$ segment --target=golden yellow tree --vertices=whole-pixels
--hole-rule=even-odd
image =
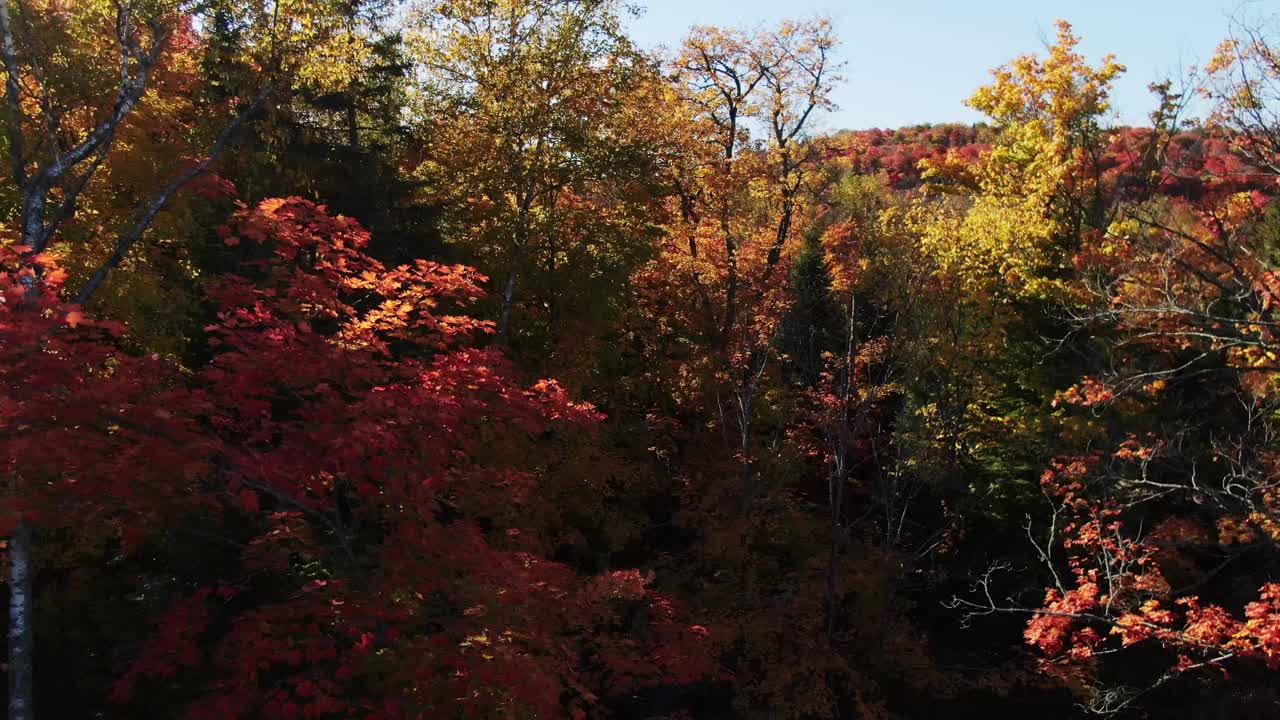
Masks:
[[[433,182],[436,198],[452,210],[446,229],[447,238],[465,247],[482,270],[502,277],[497,322],[498,343],[509,343],[521,288],[542,274],[556,278],[540,302],[555,318],[558,296],[555,284],[574,281],[562,269],[585,259],[581,274],[597,273],[627,251],[611,217],[626,222],[628,199],[610,190],[635,180],[646,164],[635,148],[643,139],[645,121],[632,113],[632,95],[643,95],[654,79],[652,65],[634,49],[622,30],[623,3],[612,0],[435,0],[418,4],[413,13],[411,44],[422,82],[418,98],[428,161],[419,171]],[[596,208],[584,216],[583,205]]]
[[[940,450],[938,475],[969,483],[974,473],[961,471],[976,461],[1016,485],[1025,483],[1015,471],[1034,454],[1033,448],[1049,430],[1049,409],[1024,399],[1047,394],[1033,375],[1010,364],[1010,357],[1026,353],[1045,355],[1050,349],[1042,337],[1060,337],[1069,331],[1056,317],[1070,297],[1071,258],[1082,242],[1105,231],[1115,207],[1104,177],[1103,157],[1113,136],[1106,123],[1111,82],[1125,69],[1108,55],[1095,68],[1079,53],[1079,40],[1067,23],[1059,21],[1057,37],[1044,56],[1024,55],[993,71],[993,80],[970,97],[969,105],[989,116],[997,136],[991,149],[970,165],[956,153],[924,163],[925,178],[960,177],[961,183],[938,183],[939,192],[924,192],[910,204],[890,210],[883,219],[892,234],[915,238],[935,301],[919,307],[925,313],[913,353],[920,395],[911,423],[912,435],[924,447]]]
[[[683,107],[677,110],[688,120],[684,131],[691,139],[689,160],[672,166],[679,204],[678,225],[672,233],[686,237],[688,261],[710,264],[707,268],[693,270],[695,282],[722,275],[717,321],[722,344],[740,320],[743,286],[748,283],[756,293],[766,288],[793,232],[797,210],[819,155],[810,138],[816,113],[834,108],[829,93],[840,78],[832,52],[837,43],[830,22],[822,18],[801,22],[787,21],[770,30],[757,32],[713,27],[695,27],[684,42],[673,68]],[[752,265],[751,277],[744,279],[744,259]]]

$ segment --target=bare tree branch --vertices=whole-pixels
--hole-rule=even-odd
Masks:
[[[259,109],[267,98],[275,89],[274,85],[270,85],[259,92],[255,99],[223,129],[204,158],[190,168],[174,177],[134,214],[137,218],[119,237],[114,251],[95,271],[77,294],[73,302],[83,305],[91,298],[113,269],[119,265],[150,227],[156,217],[167,205],[178,191],[193,179],[208,171],[227,146],[240,126]]]

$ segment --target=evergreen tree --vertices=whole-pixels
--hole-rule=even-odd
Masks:
[[[806,233],[803,246],[794,260],[789,283],[789,292],[792,300],[790,309],[783,321],[779,340],[781,352],[787,357],[787,375],[790,382],[806,386],[814,384],[822,370],[824,353],[839,351],[847,320],[832,292],[832,279],[821,240],[822,226],[817,224]]]

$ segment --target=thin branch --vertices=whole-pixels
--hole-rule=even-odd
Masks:
[[[221,132],[205,158],[177,176],[155,194],[149,202],[140,208],[137,221],[118,238],[115,250],[97,269],[76,296],[74,302],[81,305],[85,304],[102,284],[113,269],[118,266],[150,227],[155,218],[167,205],[175,194],[189,182],[209,169],[229,143],[237,129],[255,112],[275,89],[274,85],[269,85],[260,92],[251,104],[238,114]]]

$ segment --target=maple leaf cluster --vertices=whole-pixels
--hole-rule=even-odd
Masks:
[[[470,268],[426,262],[387,268],[363,252],[370,236],[359,224],[296,197],[241,207],[218,233],[225,244],[245,250],[242,275],[220,275],[207,286],[217,320],[205,328],[213,355],[203,366],[183,370],[157,355],[131,355],[119,341],[120,329],[57,302],[61,274],[48,258],[26,259],[20,246],[5,247],[4,345],[6,349],[3,460],[23,485],[10,503],[5,518],[119,533],[129,554],[192,512],[215,514],[222,531],[243,544],[238,563],[170,605],[111,692],[116,703],[129,703],[155,682],[204,676],[188,717],[407,717],[448,707],[514,708],[556,716],[568,691],[581,707],[592,707],[606,689],[713,673],[701,648],[707,631],[685,622],[678,602],[648,590],[650,580],[624,571],[589,579],[511,544],[521,528],[488,527],[494,501],[519,503],[538,481],[537,473],[481,463],[484,445],[497,441],[532,453],[549,433],[586,430],[604,417],[549,379],[521,386],[510,362],[498,350],[471,345],[493,325],[460,312],[482,294],[483,277]],[[622,632],[618,612],[629,606],[648,606],[654,617],[643,628]]]

